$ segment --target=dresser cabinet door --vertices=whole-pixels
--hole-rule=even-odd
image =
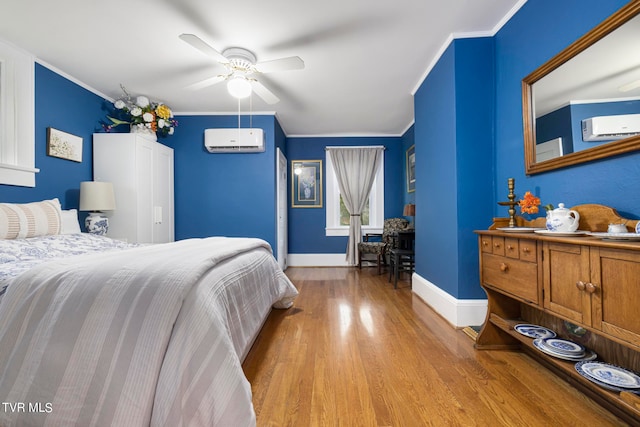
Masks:
[[[587,325],[591,325],[591,302],[590,294],[586,291],[586,284],[590,282],[589,255],[589,246],[584,246],[544,242],[543,249],[543,270],[544,308],[565,318]]]
[[[640,253],[620,250],[591,247],[591,282],[586,291],[591,294],[593,311],[593,326],[597,329],[640,347]]]

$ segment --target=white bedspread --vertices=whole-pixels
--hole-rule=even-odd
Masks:
[[[39,265],[12,280],[0,307],[0,425],[58,426],[255,426],[250,387],[240,365],[272,305],[282,308],[290,307],[297,292],[273,259],[268,244],[260,239],[209,238],[185,240],[178,242],[61,259]]]

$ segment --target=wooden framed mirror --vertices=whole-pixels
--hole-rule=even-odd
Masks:
[[[640,128],[635,129],[635,121],[640,127],[640,51],[637,44],[640,39],[640,0],[633,0],[522,80],[525,169],[527,175],[543,172],[633,151],[640,150]],[[620,133],[592,132],[591,125],[602,121],[600,117],[619,122],[615,129],[624,129]],[[626,120],[633,121],[634,125],[628,125]],[[583,125],[586,129],[583,138]]]

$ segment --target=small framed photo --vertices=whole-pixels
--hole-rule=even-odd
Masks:
[[[407,186],[407,192],[415,192],[415,145],[412,145],[406,152],[406,164]]]
[[[301,160],[291,162],[292,168],[292,207],[301,208],[322,208],[322,160]]]
[[[83,138],[49,127],[47,130],[47,155],[77,162],[82,162],[82,154]]]

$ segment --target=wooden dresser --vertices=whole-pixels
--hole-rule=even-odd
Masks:
[[[595,351],[599,360],[640,372],[640,241],[616,241],[587,236],[558,237],[531,233],[518,233],[499,231],[494,228],[506,226],[503,219],[497,219],[490,230],[478,231],[479,243],[481,284],[488,296],[488,311],[485,323],[476,340],[476,348],[480,350],[524,350],[557,374],[620,417],[633,424],[640,424],[640,397],[628,392],[619,393],[607,390],[582,377],[575,369],[575,363],[548,356],[535,348],[531,339],[516,332],[513,327],[519,323],[532,323],[550,328],[563,338],[578,342]],[[626,223],[630,231],[638,221],[621,218],[613,209],[599,205],[581,205],[571,208],[581,213],[580,230],[605,232],[609,223]],[[544,218],[530,223],[519,219],[519,226],[544,227]]]

